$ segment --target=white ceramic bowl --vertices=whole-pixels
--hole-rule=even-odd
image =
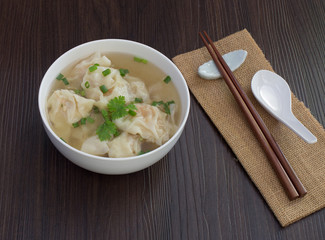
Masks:
[[[94,172],[105,174],[125,174],[135,172],[146,168],[154,164],[165,156],[177,142],[183,130],[188,117],[190,106],[190,98],[187,85],[181,73],[171,60],[156,50],[150,47],[133,41],[117,39],[105,39],[90,42],[80,45],[68,51],[58,58],[50,67],[44,76],[39,89],[39,108],[44,127],[50,139],[57,149],[68,159],[72,162],[81,167]],[[167,74],[171,76],[173,82],[179,94],[181,102],[181,118],[179,128],[171,139],[157,149],[145,154],[137,156],[125,158],[110,158],[91,155],[80,151],[63,142],[53,131],[50,126],[47,118],[46,109],[46,104],[52,84],[56,77],[65,67],[78,60],[85,58],[96,51],[105,52],[117,52],[131,54],[135,56],[140,56],[155,64]]]

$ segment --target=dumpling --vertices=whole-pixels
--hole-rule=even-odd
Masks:
[[[108,92],[110,93],[107,96],[105,93],[104,97],[105,107],[109,100],[119,96],[124,96],[125,98],[126,103],[133,101],[135,97],[132,91],[131,90],[130,85],[126,80],[121,77],[119,73],[114,76],[114,78],[115,82],[111,85],[111,87]]]
[[[125,132],[123,132],[118,137],[112,138],[114,139],[110,141],[109,140],[107,144],[109,149],[109,157],[115,157],[113,158],[123,157],[127,157],[134,156],[139,154],[141,150],[141,142],[139,136],[129,134]]]
[[[100,86],[104,85],[107,89],[110,89],[112,85],[113,85],[115,81],[114,77],[117,73],[117,71],[118,70],[109,68],[111,72],[109,75],[105,76],[101,73],[107,69],[107,68],[98,65],[97,70],[96,70],[92,72],[88,71],[85,74],[82,81],[81,86],[85,91],[86,97],[92,99],[96,101],[100,101],[103,97],[104,95],[102,91],[100,90]],[[111,92],[107,92],[106,95],[107,95]],[[87,87],[86,85],[87,82]]]
[[[63,89],[61,90],[57,90],[52,94],[48,100],[48,113],[51,121],[55,126],[57,118],[64,118],[63,121],[71,124],[76,122],[83,118],[88,116],[93,107],[95,101],[91,99],[87,99],[74,93],[73,91]]]
[[[106,67],[98,66],[96,71],[91,72],[87,71],[84,77],[81,85],[85,92],[87,98],[90,98],[96,101],[95,105],[101,109],[105,108],[108,102],[112,99],[119,96],[125,96],[125,101],[129,102],[133,101],[135,97],[131,89],[129,82],[122,78],[118,69],[110,68],[111,73],[106,76],[103,75],[102,72],[107,69]],[[102,92],[100,88],[103,85],[109,90],[105,93]]]
[[[174,125],[176,126],[177,122],[176,123],[176,119],[177,105],[175,104],[170,104],[169,107],[170,111],[170,115],[168,117],[169,121]]]
[[[47,105],[48,107],[48,115],[52,126],[60,133],[57,134],[61,137],[69,136],[73,123],[78,122],[82,118],[87,117],[92,109],[95,101],[90,99],[87,99],[76,94],[72,91],[63,89],[64,90],[57,90],[49,97]]]
[[[96,63],[104,67],[109,67],[111,66],[111,62],[106,56],[102,56],[98,51],[87,58],[83,60],[77,64],[75,66],[66,77],[67,77],[72,87],[76,88],[80,87],[80,85],[82,81],[84,76],[88,70],[90,66],[94,65]]]
[[[144,82],[140,79],[135,77],[127,76],[125,78],[130,84],[131,90],[136,98],[140,98],[142,99],[144,103],[148,103],[152,102],[147,88]]]
[[[107,155],[109,148],[107,144],[107,141],[100,141],[100,140],[97,135],[90,137],[84,141],[84,142],[81,147],[81,151],[91,154],[100,156]]]
[[[150,142],[156,143],[157,145],[161,145],[169,139],[174,133],[175,129],[175,125],[174,125],[168,121],[168,115],[160,110],[155,106],[144,104],[136,104],[137,109],[136,111],[137,113],[135,117],[130,116],[126,116],[122,118],[114,120],[117,127],[121,130],[135,135],[138,134],[144,139]]]

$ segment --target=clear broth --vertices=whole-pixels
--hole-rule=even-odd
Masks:
[[[163,81],[168,74],[164,72],[157,66],[149,62],[146,63],[136,62],[133,55],[110,52],[110,53],[101,54],[106,56],[112,63],[111,67],[117,69],[121,68],[128,69],[130,73],[124,78],[128,81],[128,75],[132,77],[136,77],[142,80],[145,84],[153,101],[161,101],[167,102],[172,100],[175,101],[176,110],[175,115],[175,123],[179,126],[180,116],[180,99],[177,91],[172,81],[172,80],[167,84]],[[65,141],[73,147],[80,150],[84,140],[91,136],[78,133],[75,131],[80,131],[80,127],[70,130],[72,131],[71,135],[76,137],[71,137]],[[72,90],[81,89],[82,78],[77,81],[71,82],[66,86],[60,81],[55,80],[51,89],[50,96],[55,90],[62,89],[67,89]],[[159,147],[153,143],[143,141],[141,148],[144,153]],[[91,117],[95,119],[95,123],[93,124],[92,128],[96,129],[99,125],[103,123],[102,117],[98,114],[91,113]],[[69,73],[80,61],[76,62],[66,67],[62,72],[63,75],[69,77]],[[51,123],[53,131],[60,137],[60,135]],[[83,128],[87,126],[79,126]],[[135,57],[141,57],[140,55]]]

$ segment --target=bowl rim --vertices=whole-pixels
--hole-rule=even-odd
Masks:
[[[190,110],[190,95],[188,87],[185,79],[180,71],[174,63],[167,57],[163,54],[157,50],[149,46],[139,42],[131,40],[123,39],[114,38],[110,39],[100,39],[87,42],[76,46],[70,49],[59,56],[48,68],[43,76],[39,87],[38,98],[38,105],[43,125],[51,134],[56,140],[75,153],[83,155],[86,157],[98,160],[105,161],[127,161],[140,159],[144,157],[149,157],[159,151],[167,145],[172,142],[180,136],[184,128],[188,118]],[[187,103],[185,107],[184,116],[181,121],[177,129],[177,130],[169,140],[160,146],[149,152],[139,155],[128,157],[123,157],[115,158],[99,156],[90,154],[82,151],[71,146],[65,142],[60,139],[57,135],[52,129],[45,113],[47,111],[42,109],[42,102],[44,98],[42,98],[43,95],[41,91],[45,86],[45,82],[44,80],[47,76],[49,72],[61,59],[70,54],[77,49],[93,44],[99,43],[102,42],[120,42],[130,44],[134,44],[148,49],[154,52],[165,60],[169,64],[173,67],[185,87],[185,88],[182,94],[185,94],[185,99]],[[47,95],[45,99],[47,102]],[[178,90],[177,88],[178,94],[180,94]]]

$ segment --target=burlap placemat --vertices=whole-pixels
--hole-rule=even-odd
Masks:
[[[308,192],[304,197],[293,201],[289,201],[280,183],[267,158],[252,132],[243,114],[234,99],[223,79],[215,80],[203,80],[197,74],[197,70],[200,65],[211,59],[208,51],[204,48],[176,56],[172,59],[184,76],[191,91],[225,139],[252,180],[263,196],[282,226],[286,226],[324,207],[325,203],[325,130],[305,106],[292,93],[292,101],[293,111],[297,118],[318,138],[318,142],[314,144],[309,144],[305,142],[294,133],[267,113],[258,103],[255,99],[250,88],[251,79],[257,71],[262,69],[273,70],[263,53],[247,30],[242,30],[215,43],[220,53],[224,54],[233,50],[242,49],[246,50],[248,54],[244,64],[233,73],[254,105],[303,184]]]

